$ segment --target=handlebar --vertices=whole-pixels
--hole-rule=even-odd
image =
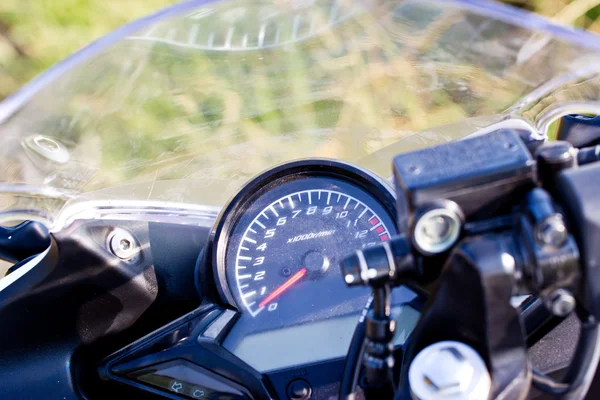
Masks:
[[[364,367],[363,387],[366,398],[467,399],[525,398],[532,387],[564,399],[581,398],[588,390],[600,358],[599,322],[600,313],[600,245],[600,185],[597,180],[600,175],[599,151],[594,147],[575,149],[571,143],[564,141],[543,144],[526,140],[526,132],[503,129],[492,133],[396,156],[394,161],[399,235],[387,242],[360,250],[341,261],[341,270],[347,286],[371,286],[376,305],[367,314],[354,335],[365,339],[353,341],[352,356],[347,360],[340,398],[353,398],[359,371]],[[531,368],[527,356],[527,340],[519,312],[510,303],[512,296],[525,293],[539,296],[550,313],[558,317],[565,317],[575,312],[582,322],[579,343],[567,373],[560,383]],[[395,326],[387,306],[391,289],[402,284],[424,285],[434,281],[430,298],[409,343],[400,356],[394,356],[392,341]]]

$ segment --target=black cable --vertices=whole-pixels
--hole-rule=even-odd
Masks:
[[[393,355],[393,336],[394,330],[391,319],[391,289],[387,283],[380,286],[372,286],[373,294],[373,301],[371,309],[368,313],[365,321],[366,335],[366,345],[364,358],[365,376],[364,386],[362,386],[366,398],[380,399],[389,398],[393,398],[396,389],[394,384],[393,369],[389,363],[389,357]]]
[[[386,319],[390,317],[391,313],[391,289],[387,284],[379,288],[373,289],[373,298],[372,305],[373,317],[377,319]]]
[[[356,395],[356,387],[357,389],[364,354],[366,345],[366,329],[365,318],[370,309],[373,302],[373,296],[370,295],[364,307],[349,346],[344,368],[340,389],[339,398],[343,400],[354,400]]]

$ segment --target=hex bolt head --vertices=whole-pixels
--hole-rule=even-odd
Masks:
[[[133,235],[127,230],[120,228],[115,228],[109,235],[107,239],[109,249],[115,256],[123,260],[128,260],[134,257],[139,251],[137,241]]]
[[[449,249],[456,242],[459,237],[462,223],[460,217],[452,210],[444,208],[433,208],[420,215],[415,224],[413,235],[413,241],[419,251],[426,254],[439,254]]]
[[[425,365],[426,369],[423,373],[424,378],[429,381],[434,389],[440,393],[461,393],[465,390],[472,378],[474,372],[473,367],[468,363],[460,352],[455,347],[447,347],[440,350],[436,357],[430,357]]]
[[[453,341],[443,341],[431,345],[422,350],[412,362],[409,371],[409,384],[413,398],[417,400],[455,400],[462,399],[471,400],[487,398],[491,389],[491,379],[484,362],[477,352],[470,347],[462,343]]]
[[[552,246],[558,248],[562,247],[566,242],[568,238],[568,232],[563,219],[559,214],[550,217],[541,222],[536,228],[536,239],[540,244]]]
[[[565,317],[572,313],[576,306],[576,301],[573,295],[568,291],[564,289],[557,289],[554,290],[544,297],[544,303],[547,309],[554,315],[560,317]]]

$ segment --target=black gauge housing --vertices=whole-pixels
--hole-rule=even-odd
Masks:
[[[395,220],[396,221],[395,195],[391,184],[364,169],[348,163],[327,159],[306,159],[283,164],[269,170],[252,179],[234,196],[222,210],[218,217],[211,235],[205,256],[205,261],[210,263],[217,285],[218,294],[224,303],[240,310],[243,308],[236,299],[230,288],[227,273],[227,250],[231,240],[231,235],[237,223],[259,197],[270,191],[275,190],[279,186],[298,179],[309,178],[322,178],[336,180],[355,187],[371,196],[385,212],[386,218],[393,225],[388,227],[391,235],[396,234]]]

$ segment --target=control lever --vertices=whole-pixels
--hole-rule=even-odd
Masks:
[[[368,398],[392,398],[395,392],[394,373],[393,341],[396,327],[395,322],[391,317],[391,288],[401,283],[418,280],[420,275],[412,258],[409,242],[402,236],[397,236],[389,241],[357,251],[340,262],[340,266],[345,282],[349,287],[360,286],[370,286],[373,292],[372,308],[367,313],[365,320],[365,352],[363,362],[365,369],[365,380],[363,388]],[[345,393],[340,397],[347,397]],[[360,368],[360,363],[355,367]],[[353,394],[355,388],[351,388]]]
[[[570,140],[527,146],[517,131],[499,130],[488,134],[396,156],[394,160],[394,172],[397,194],[398,226],[402,234],[386,242],[360,250],[346,258],[339,264],[347,286],[370,286],[373,292],[373,306],[365,319],[364,340],[353,340],[353,348],[364,344],[364,357],[355,357],[353,365],[346,365],[344,376],[356,377],[363,364],[366,372],[365,392],[366,398],[465,399],[525,398],[532,386],[563,399],[575,399],[587,392],[600,358],[600,276],[597,271],[600,264],[600,187],[597,183],[600,168],[598,148],[577,149]],[[552,315],[562,319],[575,311],[582,324],[579,340],[573,359],[562,381],[557,381],[530,367],[527,351],[527,340],[519,311],[511,305],[512,296],[526,293],[538,296]],[[400,360],[394,360],[392,341],[395,325],[390,316],[390,292],[393,287],[405,283],[425,284],[435,279],[435,285]],[[342,385],[341,398],[353,400],[356,385]],[[392,374],[394,369],[400,372],[397,381]]]

